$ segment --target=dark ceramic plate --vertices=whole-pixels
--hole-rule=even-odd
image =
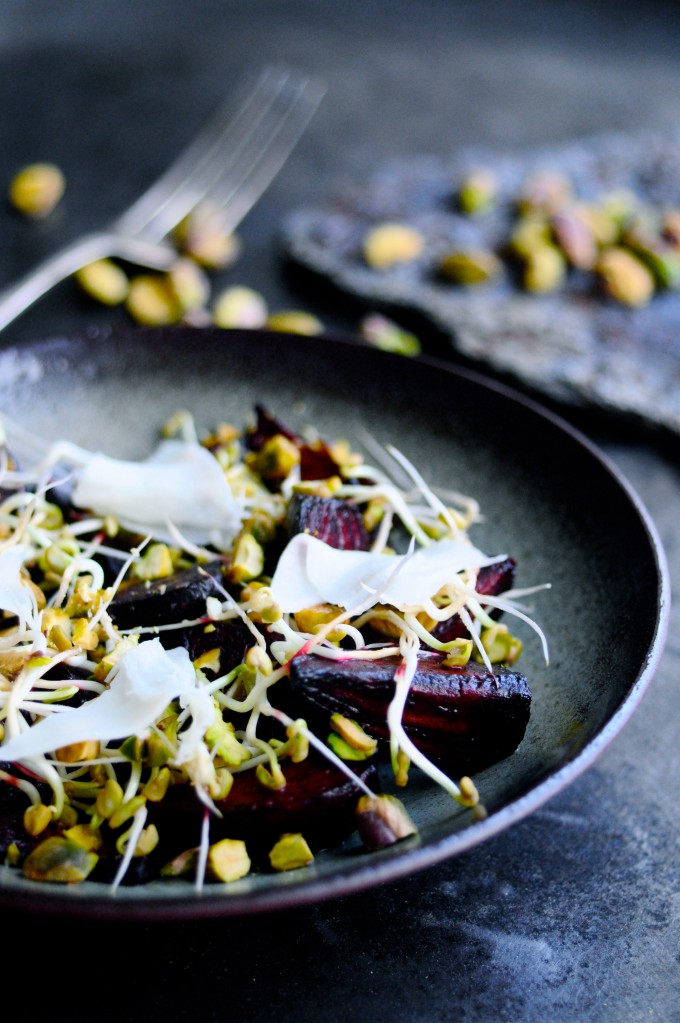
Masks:
[[[199,895],[190,882],[160,882],[141,887],[121,887],[113,897],[107,887],[89,882],[70,888],[34,884],[9,868],[0,872],[0,902],[14,908],[112,918],[189,918],[253,913],[344,895],[415,872],[491,838],[541,805],[588,767],[627,722],[652,677],[662,650],[669,600],[664,555],[647,512],[626,481],[589,442],[555,416],[498,384],[433,361],[411,361],[345,341],[256,332],[227,332],[180,328],[154,331],[133,329],[72,339],[56,339],[0,352],[0,409],[47,438],[63,437],[122,456],[141,457],[153,445],[158,427],[178,408],[190,408],[202,429],[224,419],[239,422],[250,419],[254,402],[262,401],[295,426],[313,423],[328,437],[344,436],[358,444],[365,429],[381,442],[392,442],[417,463],[428,480],[470,493],[480,500],[485,521],[474,528],[473,539],[484,549],[513,554],[519,563],[518,585],[549,581],[553,588],[535,595],[533,612],[550,639],[551,663],[547,668],[533,632],[521,630],[525,646],[521,664],[534,692],[532,718],[524,741],[515,755],[476,778],[489,817],[476,823],[436,787],[415,780],[403,795],[420,830],[419,837],[375,854],[365,854],[353,840],[338,850],[320,854],[311,868],[277,875],[253,875],[231,885],[207,885]]]

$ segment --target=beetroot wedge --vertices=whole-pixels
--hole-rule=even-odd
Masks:
[[[304,762],[296,763],[284,760],[281,764],[286,781],[285,787],[276,791],[262,786],[253,769],[236,774],[232,788],[226,799],[218,800],[216,804],[222,816],[211,821],[211,841],[226,837],[244,840],[252,858],[264,863],[269,850],[283,833],[301,832],[312,850],[336,846],[346,839],[356,827],[355,808],[363,790],[346,775],[318,754],[312,753]],[[151,810],[167,840],[179,849],[190,846],[195,840],[203,809],[190,785],[173,787],[164,801]],[[372,764],[365,762],[358,765],[352,765],[351,770],[371,788],[377,785],[377,772]]]
[[[179,572],[174,575],[149,582],[139,582],[117,592],[109,607],[111,618],[119,629],[125,630],[140,626],[154,626],[196,619],[204,615],[206,598],[212,595],[220,596],[215,580],[221,581],[222,563],[218,558],[203,567],[195,567]]]
[[[312,495],[295,494],[289,503],[287,519],[287,524],[290,535],[306,532],[318,538],[334,548],[346,550],[368,550],[370,546],[370,539],[364,524],[361,512],[357,507],[337,498],[329,498]]]
[[[406,733],[422,753],[443,769],[455,775],[475,773],[505,758],[515,751],[524,736],[530,715],[531,693],[525,677],[504,667],[496,667],[490,672],[484,665],[471,663],[463,667],[446,667],[441,654],[421,651],[402,719]],[[300,711],[320,729],[327,728],[331,713],[339,713],[358,722],[368,733],[383,741],[388,740],[387,709],[395,691],[394,674],[400,660],[395,658],[373,661],[352,659],[330,660],[312,654],[294,657],[289,668],[293,692],[300,701]]]

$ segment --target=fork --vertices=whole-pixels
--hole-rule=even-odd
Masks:
[[[233,232],[277,174],[308,124],[326,90],[322,81],[288,69],[265,68],[256,80],[242,83],[234,98],[220,106],[206,126],[168,168],[126,211],[103,230],[85,234],[54,253],[20,280],[0,293],[0,331],[54,286],[96,259],[114,257],[159,271],[168,270],[178,255],[168,240],[169,234],[188,214],[203,204],[209,204],[211,213],[219,213],[222,229]]]

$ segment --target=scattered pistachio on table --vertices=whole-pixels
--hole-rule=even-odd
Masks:
[[[236,262],[241,252],[241,241],[222,221],[220,213],[209,208],[199,207],[182,220],[173,233],[173,240],[178,250],[191,258],[205,268],[215,270],[228,268]]]
[[[20,212],[31,219],[44,219],[53,211],[63,196],[65,189],[65,177],[59,167],[52,163],[43,162],[28,165],[19,170],[11,182],[9,189],[9,197],[11,204]]]
[[[382,350],[408,356],[418,356],[421,351],[421,344],[417,336],[404,329],[388,317],[378,313],[369,313],[361,321],[359,325],[359,332],[362,338],[371,345]]]
[[[234,285],[225,289],[217,296],[212,309],[212,317],[214,325],[224,328],[260,328],[266,325],[268,314],[268,307],[265,298],[252,288],[242,285]]]
[[[596,266],[596,272],[606,293],[622,304],[633,307],[645,306],[651,299],[654,292],[654,279],[650,270],[632,253],[621,247],[611,247],[604,251]]]
[[[265,324],[268,329],[293,333],[312,336],[322,333],[323,329],[323,324],[315,315],[303,310],[282,310],[270,314],[267,318]]]
[[[471,215],[478,215],[488,212],[496,203],[498,196],[498,182],[495,174],[489,167],[482,167],[470,172],[461,182],[456,193],[457,203],[462,212]]]
[[[97,301],[103,304],[112,306],[119,305],[127,299],[129,292],[129,280],[124,270],[110,259],[100,259],[89,264],[76,272],[76,280],[84,291]]]
[[[363,249],[364,257],[368,265],[377,270],[383,270],[391,267],[399,263],[409,262],[415,259],[423,252],[425,245],[425,240],[421,232],[409,225],[396,222],[385,222],[370,228],[366,233],[363,239]]]
[[[489,249],[475,248],[477,249],[459,249],[451,251],[444,255],[439,264],[438,270],[440,278],[450,282],[466,286],[483,284],[497,279],[503,273],[503,266],[501,260]]]

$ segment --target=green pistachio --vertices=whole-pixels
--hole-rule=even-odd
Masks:
[[[480,168],[467,175],[459,185],[457,196],[459,208],[467,215],[480,215],[489,211],[495,204],[498,194],[498,183],[495,173],[489,168]]]
[[[288,833],[281,836],[269,853],[269,860],[273,869],[277,871],[285,871],[309,866],[314,860],[314,856],[302,834],[298,833]]]
[[[363,252],[366,263],[375,270],[386,270],[400,263],[411,262],[420,256],[424,248],[425,240],[420,231],[406,224],[394,222],[385,222],[377,225],[366,232],[363,241]]]
[[[650,270],[632,253],[621,247],[612,247],[601,254],[595,269],[604,291],[612,298],[621,303],[633,307],[644,306],[650,301],[654,293],[654,279]]]
[[[34,837],[42,833],[53,820],[53,813],[49,807],[41,803],[30,806],[24,813],[23,820],[24,828],[28,834]]]
[[[54,209],[62,197],[65,190],[65,179],[61,170],[53,163],[34,163],[23,168],[15,176],[10,184],[9,195],[10,201],[14,207],[26,216],[37,220],[46,218]]]
[[[319,318],[309,312],[294,310],[284,310],[269,314],[264,325],[271,330],[311,336],[323,333],[323,325]]]
[[[444,256],[439,264],[439,273],[442,278],[456,284],[470,286],[485,284],[497,279],[502,273],[502,263],[492,251],[484,249],[469,249],[453,251]]]
[[[212,317],[215,325],[222,328],[259,328],[264,326],[267,320],[268,313],[267,304],[263,296],[251,288],[243,286],[232,286],[219,294],[213,306]]]
[[[97,854],[69,838],[53,836],[44,840],[28,855],[23,865],[23,874],[31,880],[44,882],[67,883],[71,884],[81,882],[87,878],[98,862]]]
[[[109,259],[102,259],[93,262],[76,272],[76,279],[83,291],[102,304],[109,306],[116,306],[125,301],[129,292],[129,279],[123,270]]]
[[[518,201],[518,206],[521,212],[550,216],[562,210],[570,202],[572,195],[572,188],[570,180],[558,170],[545,168],[537,171],[528,176],[521,188]]]
[[[405,330],[388,318],[376,313],[367,315],[359,324],[359,333],[369,344],[381,350],[407,356],[418,356],[421,351],[421,344],[417,336]]]
[[[573,267],[583,270],[591,270],[596,261],[598,252],[597,243],[591,226],[584,217],[574,210],[568,209],[555,215],[552,220],[552,229],[558,246]]]
[[[542,293],[556,290],[564,281],[566,274],[566,260],[560,251],[554,246],[546,244],[537,248],[526,256],[521,279],[526,290],[533,293]]]
[[[377,739],[368,735],[357,722],[339,713],[334,713],[330,719],[331,727],[350,747],[367,755],[374,753],[377,747]]]
[[[236,539],[228,572],[230,580],[236,583],[244,583],[257,578],[262,574],[264,567],[264,550],[252,534],[248,532],[241,532]]]
[[[362,796],[358,801],[355,813],[359,833],[365,847],[370,851],[378,849],[417,834],[417,829],[401,801],[395,797],[388,795]]]

